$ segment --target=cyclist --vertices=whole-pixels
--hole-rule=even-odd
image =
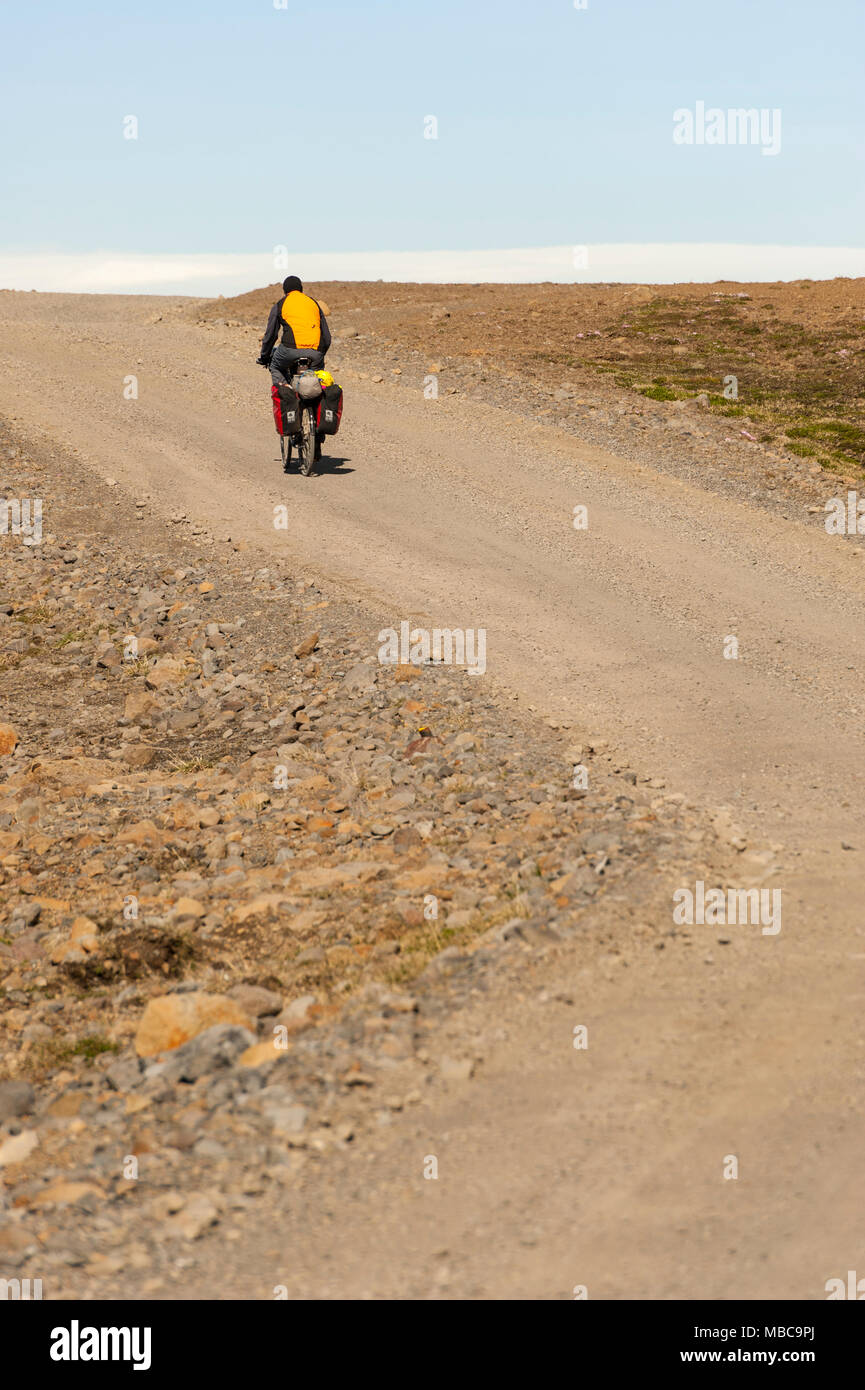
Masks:
[[[326,318],[317,301],[304,293],[302,283],[297,276],[288,276],[283,283],[283,297],[272,306],[257,363],[269,368],[273,382],[278,385],[287,383],[291,378],[294,365],[300,358],[308,358],[314,371],[323,368],[326,354],[331,345],[331,336]],[[276,346],[276,340],[281,328],[281,343]]]

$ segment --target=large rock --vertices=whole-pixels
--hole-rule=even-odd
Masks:
[[[114,764],[107,759],[100,759],[76,756],[66,759],[37,759],[30,766],[29,775],[34,781],[73,790],[86,792],[88,787],[98,780],[113,780],[117,770]]]
[[[0,1168],[12,1164],[24,1162],[39,1144],[39,1138],[35,1130],[24,1130],[0,1143]]]
[[[13,752],[18,742],[18,735],[15,729],[10,725],[6,723],[0,723],[0,756],[5,756]]]
[[[347,673],[343,679],[343,685],[348,692],[361,693],[371,691],[376,686],[377,668],[367,663],[356,663]]]
[[[174,1237],[178,1236],[190,1241],[197,1239],[209,1228],[219,1222],[219,1210],[206,1194],[193,1193],[185,1199],[180,1209],[165,1221],[163,1231],[167,1236]]]
[[[282,996],[273,991],[260,986],[245,984],[240,984],[228,990],[229,996],[252,1017],[259,1017],[278,1014],[283,1006]]]
[[[163,836],[151,819],[144,819],[119,832],[116,837],[118,844],[130,844],[138,846],[159,846],[163,841]]]
[[[296,658],[303,658],[311,654],[319,644],[320,634],[317,630],[304,639],[295,649],[294,653]]]
[[[207,913],[204,905],[196,899],[187,896],[183,896],[177,900],[171,911],[171,920],[190,919],[196,919],[202,917]]]
[[[128,694],[125,701],[124,712],[125,717],[133,721],[145,718],[159,708],[159,702],[147,690],[135,690]]]
[[[157,750],[153,747],[142,743],[123,744],[120,750],[121,759],[130,769],[144,769],[151,766],[155,759]]]
[[[166,657],[157,661],[147,673],[145,679],[145,683],[149,690],[158,690],[180,684],[189,672],[189,668],[185,662],[171,657]]]
[[[240,1055],[256,1043],[255,1034],[246,1027],[229,1024],[216,1024],[174,1050],[165,1073],[167,1079],[174,1081],[195,1082],[201,1077],[231,1067]]]
[[[50,955],[53,964],[78,963],[86,959],[87,955],[96,952],[98,948],[98,928],[95,922],[83,915],[74,920],[68,938],[57,945]]]
[[[90,1196],[104,1198],[104,1192],[100,1187],[90,1181],[72,1181],[59,1177],[50,1182],[31,1198],[30,1205],[35,1208],[47,1206],[61,1206],[75,1204],[83,1198]]]
[[[244,1068],[256,1068],[260,1066],[269,1065],[279,1060],[285,1056],[285,1049],[280,1043],[278,1037],[274,1036],[247,1048],[238,1058],[238,1065]]]
[[[139,1056],[148,1057],[178,1047],[218,1024],[229,1024],[248,1029],[254,1035],[254,1023],[237,1002],[223,995],[193,991],[160,996],[149,1001],[141,1018],[135,1040],[135,1046]]]

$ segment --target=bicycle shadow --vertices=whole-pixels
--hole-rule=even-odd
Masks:
[[[350,463],[350,458],[343,456],[330,456],[323,454],[321,459],[314,466],[314,472],[319,475],[332,474],[338,476],[343,476],[355,472],[355,468],[343,466]]]
[[[346,476],[356,471],[353,467],[346,467],[350,462],[349,456],[329,456],[325,454],[314,465],[312,476],[332,475],[337,476]],[[293,454],[288,476],[299,475],[299,464],[295,455]],[[281,465],[281,459],[277,456],[275,462]]]

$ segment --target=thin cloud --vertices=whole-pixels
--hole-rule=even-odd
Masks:
[[[644,283],[711,282],[716,280],[765,281],[865,276],[865,248],[805,247],[734,244],[620,244],[461,251],[401,252],[290,253],[291,271],[309,280],[375,280],[438,283],[527,283],[536,282],[577,283],[632,282]],[[171,293],[195,296],[230,295],[282,279],[287,270],[275,267],[273,254],[246,254],[4,253],[0,252],[0,288],[79,293]]]

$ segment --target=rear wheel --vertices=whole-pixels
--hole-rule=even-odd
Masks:
[[[316,432],[316,408],[312,404],[303,407],[302,422],[302,433],[298,446],[300,462],[300,471],[303,476],[309,476],[313,470],[315,458]]]
[[[291,441],[290,437],[284,435],[280,437],[280,446],[284,473],[290,471],[291,455]]]

